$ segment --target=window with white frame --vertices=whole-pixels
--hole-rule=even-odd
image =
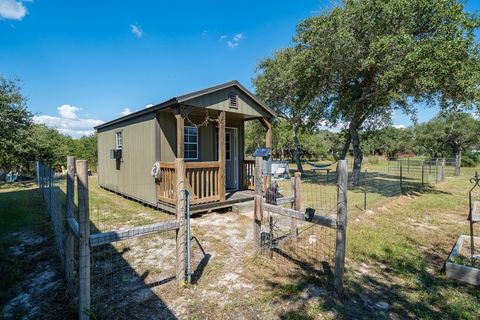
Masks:
[[[116,149],[122,149],[123,147],[123,138],[122,131],[119,131],[115,133],[115,143]]]
[[[198,128],[194,127],[186,126],[184,128],[184,156],[185,160],[198,160]]]

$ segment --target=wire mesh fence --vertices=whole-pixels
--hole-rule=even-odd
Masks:
[[[127,319],[136,318],[140,315],[144,314],[147,307],[149,314],[155,313],[162,314],[166,307],[160,303],[155,291],[160,286],[175,282],[175,257],[176,251],[175,230],[142,237],[136,237],[111,243],[107,243],[91,248],[91,281],[92,285],[91,292],[91,310],[96,319]]]
[[[294,270],[302,272],[328,275],[332,275],[332,269],[334,268],[335,238],[335,231],[334,229],[291,218],[278,214],[272,212],[266,211],[261,222],[260,246],[262,255],[271,259],[277,264],[277,268],[279,272],[290,273]]]
[[[365,210],[373,208],[386,199],[397,196],[425,191],[432,187],[434,184],[442,182],[448,175],[455,176],[457,161],[453,165],[447,166],[445,160],[439,159],[416,160],[410,159],[402,159],[398,160],[389,160],[385,170],[368,171],[368,169],[361,172],[356,180],[349,179],[349,207]]]
[[[345,225],[343,219],[346,215],[346,203],[345,198],[347,182],[347,166],[344,160],[340,173],[335,172],[322,174],[316,173],[310,173],[302,175],[296,173],[290,182],[286,180],[273,181],[265,190],[256,185],[256,189],[254,233],[258,242],[258,252],[272,260],[279,275],[287,275],[293,272],[300,274],[334,276],[336,280],[335,289],[341,291],[343,275]],[[277,190],[290,190],[291,197],[287,197]],[[261,173],[256,169],[257,182]]]
[[[38,183],[49,219],[51,220],[54,233],[55,246],[63,268],[65,273],[68,290],[74,301],[78,299],[78,259],[79,255],[78,244],[78,240],[68,231],[66,211],[66,176],[64,172],[56,172],[48,166],[38,162],[37,165],[37,173]]]
[[[97,175],[89,176],[90,220],[90,232],[93,239],[102,239],[109,234],[113,235],[97,245],[95,241],[91,242],[91,303],[92,311],[97,319],[126,318],[132,318],[145,313],[145,308],[149,309],[148,314],[166,312],[166,307],[159,301],[155,292],[160,286],[175,283],[176,271],[176,231],[172,229],[164,231],[166,225],[176,223],[175,216],[165,211],[135,200],[135,194],[144,190],[154,190],[152,184],[136,183],[134,179],[127,183],[115,182],[115,187],[106,189],[100,186]]]

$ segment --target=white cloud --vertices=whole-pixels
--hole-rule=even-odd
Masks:
[[[244,39],[244,35],[243,32],[231,36],[223,35],[220,38],[221,41],[226,40],[227,40],[226,43],[230,48],[234,48],[238,47],[240,41]]]
[[[243,33],[244,32],[237,34],[233,36],[233,41],[237,42],[243,39],[244,38]]]
[[[104,121],[95,119],[86,119],[78,118],[75,112],[81,109],[79,108],[68,105],[63,105],[57,108],[59,116],[42,115],[34,116],[33,119],[35,123],[42,124],[46,125],[48,127],[57,129],[60,133],[66,134],[72,137],[77,138],[83,136],[92,134],[94,132],[93,127],[97,126],[105,122]]]
[[[22,0],[18,1],[14,0],[0,0],[0,19],[22,20],[25,15],[26,15],[27,11],[25,6],[24,5]]]
[[[130,114],[132,113],[131,109],[127,107],[128,108],[124,108],[124,110],[120,112],[121,117],[122,116],[125,116]]]
[[[399,129],[405,129],[406,127],[406,126],[402,124],[397,124],[399,125],[392,125],[392,127]]]
[[[59,107],[57,109],[59,113],[62,118],[71,119],[76,119],[77,117],[76,112],[80,110],[80,108],[66,104],[64,105],[62,105]]]
[[[153,106],[153,104],[148,104],[143,108],[148,108]]]
[[[231,41],[227,41],[227,45],[232,48],[234,48],[238,46],[238,43],[236,42]]]
[[[143,30],[139,25],[131,24],[130,25],[131,31],[135,36],[139,38],[143,36]]]

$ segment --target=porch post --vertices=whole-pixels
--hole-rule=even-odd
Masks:
[[[176,124],[177,134],[176,133],[177,139],[177,147],[176,158],[184,158],[184,119],[181,114],[182,113],[176,113],[175,116],[176,120]]]
[[[224,201],[225,199],[226,184],[225,181],[225,172],[226,154],[225,147],[226,149],[225,142],[225,111],[221,111],[219,115],[218,120],[218,150],[219,172],[218,186],[218,190],[220,201]]]
[[[265,137],[265,144],[266,148],[270,148],[271,149],[273,144],[272,139],[272,125],[269,119],[265,118],[260,118],[260,120],[262,124],[266,130]],[[271,181],[271,176],[265,176],[264,179],[265,191],[269,188]]]

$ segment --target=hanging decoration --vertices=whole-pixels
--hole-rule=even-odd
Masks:
[[[184,119],[187,120],[188,124],[192,126],[197,128],[205,126],[206,128],[210,122],[217,122],[217,119],[216,119],[209,117],[208,112],[207,110],[207,113],[203,122],[199,123],[200,124],[195,124],[188,116]]]

